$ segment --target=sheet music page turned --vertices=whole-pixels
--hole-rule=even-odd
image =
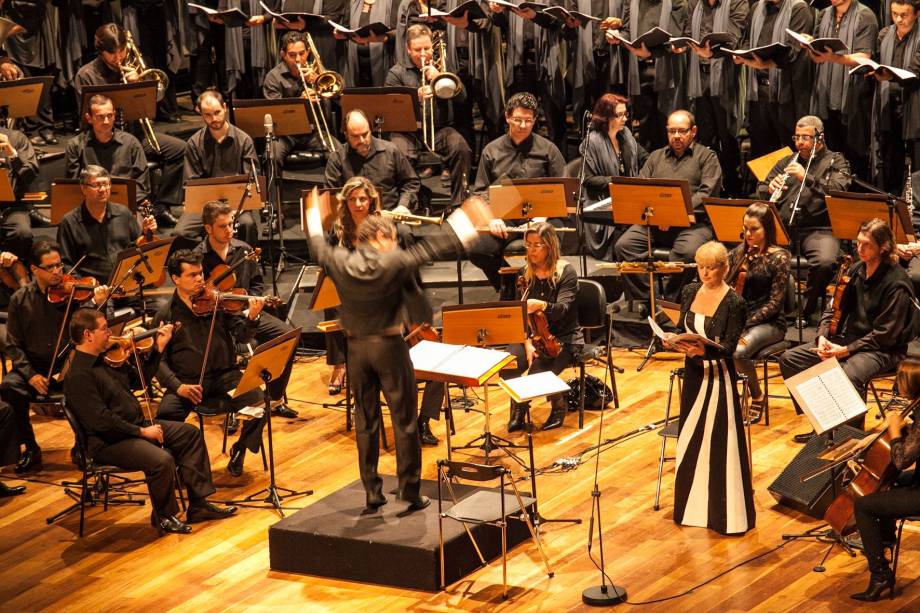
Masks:
[[[546,371],[539,373],[506,380],[499,378],[499,385],[517,402],[522,402],[539,397],[562,392],[568,392],[571,387],[551,371]]]
[[[472,385],[478,385],[481,377],[509,358],[510,354],[504,351],[468,346],[449,344],[423,340],[410,349],[410,357],[418,377],[423,379],[448,380],[452,381],[461,380],[467,381]]]
[[[788,379],[786,384],[790,392],[797,401],[814,427],[816,432],[821,434],[867,412],[867,407],[835,358],[830,358]]]

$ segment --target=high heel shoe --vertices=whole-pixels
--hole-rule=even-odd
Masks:
[[[878,575],[874,573],[871,575],[869,584],[865,591],[850,595],[851,599],[867,602],[873,602],[878,601],[886,590],[890,590],[889,597],[894,599],[895,577],[890,570],[885,575]]]
[[[335,367],[331,379],[327,387],[329,395],[337,395],[341,393],[344,382],[345,373],[344,368]]]

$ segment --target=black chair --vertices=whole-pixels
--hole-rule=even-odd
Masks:
[[[580,278],[577,282],[576,303],[579,325],[585,334],[586,342],[580,354],[574,357],[579,370],[579,428],[583,427],[584,420],[585,400],[586,366],[589,362],[597,357],[602,345],[588,342],[588,336],[592,330],[604,329],[606,325],[607,307],[605,291],[598,281]],[[607,353],[608,368],[613,396],[614,407],[619,408],[618,394],[615,376],[615,369],[609,349],[609,339],[604,338],[608,348]]]
[[[535,542],[549,577],[554,575],[544,551],[538,532],[534,529],[527,507],[534,503],[535,499],[520,494],[510,470],[500,465],[491,466],[466,462],[438,460],[438,507],[440,555],[440,588],[445,589],[445,568],[443,520],[450,519],[461,522],[483,566],[487,564],[468,525],[492,525],[501,528],[503,584],[502,598],[507,599],[507,518],[515,513],[519,513],[518,518],[525,522]],[[464,481],[480,483],[499,481],[499,490],[479,490],[458,501],[452,484]],[[446,486],[452,504],[451,508],[445,510],[443,491]]]
[[[755,365],[755,373],[758,365],[762,365],[762,386],[764,395],[763,426],[769,426],[769,398],[788,398],[788,395],[777,395],[771,396],[769,392],[769,380],[782,376],[778,373],[771,376],[768,371],[770,363],[776,364],[783,353],[794,346],[793,342],[784,339],[760,349],[752,358]],[[788,316],[796,311],[795,280],[790,272],[788,279],[784,303],[784,309],[783,316]],[[752,416],[756,418],[760,416]]]
[[[920,516],[909,516],[897,520],[896,541],[892,553],[892,573],[896,582],[898,562],[900,554],[902,534],[904,525],[907,522],[920,522]],[[894,589],[891,592],[891,598],[894,598]]]

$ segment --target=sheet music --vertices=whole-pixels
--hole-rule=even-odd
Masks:
[[[815,428],[825,431],[866,412],[866,406],[847,377],[842,368],[836,368],[805,381],[798,385],[798,391],[814,419],[821,428]]]
[[[445,361],[453,354],[463,349],[463,346],[436,342],[426,340],[422,340],[410,349],[410,356],[413,366],[417,370],[436,370],[439,364]]]
[[[512,395],[517,402],[522,402],[530,399],[570,391],[569,385],[551,371],[546,371],[538,373],[501,381],[501,386]]]
[[[584,206],[583,209],[585,211],[591,211],[603,209],[606,207],[610,208],[612,197],[608,197],[589,205]]]
[[[510,354],[504,351],[468,346],[456,345],[423,340],[409,350],[414,370],[441,374],[453,377],[460,377],[470,379],[477,379],[497,365]]]

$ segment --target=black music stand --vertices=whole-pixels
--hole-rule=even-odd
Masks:
[[[16,119],[36,116],[42,101],[48,98],[47,92],[51,91],[53,80],[53,76],[40,76],[8,81],[0,81],[0,98],[3,102],[0,107],[6,110],[5,118]]]
[[[364,112],[378,138],[385,132],[416,132],[421,118],[420,106],[417,99],[418,93],[415,88],[396,86],[381,87],[345,88],[341,100],[342,113],[344,117],[351,110],[358,109]]]
[[[271,400],[267,384],[280,376],[296,348],[303,328],[298,327],[283,334],[270,341],[259,346],[250,358],[246,369],[231,397],[236,398],[263,384],[264,418],[267,424],[270,479],[269,486],[239,501],[227,501],[227,504],[235,504],[260,508],[273,508],[284,518],[282,502],[285,498],[299,497],[313,494],[312,490],[298,491],[276,485],[271,412]],[[258,499],[262,494],[266,494],[266,498]]]
[[[52,180],[51,189],[51,199],[50,216],[52,224],[59,224],[65,215],[82,204],[84,199],[78,179],[65,179],[61,178]],[[133,213],[137,214],[137,203],[136,198],[137,184],[136,180],[115,177],[111,177],[112,188],[109,200],[110,204],[117,204],[128,207]]]
[[[686,180],[651,178],[612,177],[609,187],[615,224],[642,225],[646,231],[647,253],[646,263],[649,280],[650,315],[653,319],[656,315],[655,270],[651,234],[651,227],[689,227],[694,221],[689,184]],[[647,351],[636,371],[640,371],[656,352],[657,340],[653,334]]]
[[[118,124],[145,118],[152,119],[156,117],[157,93],[157,83],[152,80],[144,80],[133,83],[97,85],[87,85],[82,87],[81,114],[81,122],[90,110],[89,101],[95,95],[103,95],[111,99],[115,110]]]
[[[141,304],[141,322],[146,326],[146,301],[144,293],[145,286],[153,284],[160,280],[165,269],[170,250],[175,237],[169,237],[127,249],[118,253],[108,283],[111,288],[119,287],[125,292],[137,291]]]

